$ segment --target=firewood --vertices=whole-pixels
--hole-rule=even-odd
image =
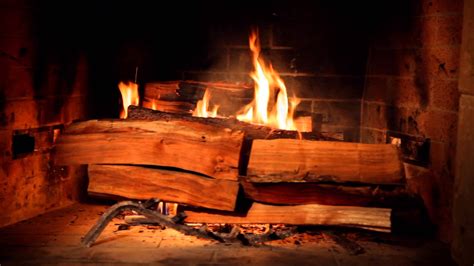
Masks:
[[[144,107],[157,110],[164,112],[175,113],[188,114],[192,114],[192,110],[194,110],[196,106],[195,104],[181,101],[169,101],[155,100],[149,101],[146,97],[142,103]]]
[[[190,115],[173,113],[168,113],[135,106],[129,106],[128,111],[128,119],[134,119],[158,121],[162,120],[169,121],[190,121],[210,125],[225,127],[235,130],[243,130],[247,139],[276,139],[281,138],[298,139],[299,137],[310,140],[333,140],[335,139],[317,132],[305,132],[299,133],[295,131],[275,129],[266,126],[256,125],[240,121],[232,117],[228,118],[210,118],[194,117]]]
[[[174,82],[155,82],[146,84],[144,92],[144,103],[150,102],[155,102],[155,110],[177,113],[189,113],[189,110],[194,110],[196,106],[196,102],[202,99],[205,91],[211,94],[210,102],[210,106],[219,105],[219,114],[228,115],[234,114],[245,105],[251,102],[254,91],[252,87],[238,84],[228,83],[185,81],[176,81]]]
[[[334,182],[338,183],[353,182],[371,184],[400,184],[403,180],[403,166],[396,146],[389,144],[368,144],[341,142],[278,139],[276,140],[255,140],[253,143],[248,166],[248,180],[252,182]]]
[[[340,226],[354,227],[383,232],[390,232],[391,228],[391,209],[383,208],[372,208],[348,206],[333,206],[312,204],[306,205],[284,206],[265,205],[258,203],[253,203],[248,212],[243,214],[224,212],[212,212],[208,210],[187,210],[185,222],[190,223],[219,223],[242,224],[250,224],[254,223],[263,224],[279,224],[302,225],[317,225]]]
[[[180,94],[178,93],[179,89],[179,81],[170,81],[166,82],[160,82],[146,83],[144,91],[144,99],[154,100],[175,101],[179,100]]]
[[[167,101],[181,101],[195,103],[202,98],[206,89],[210,91],[214,98],[242,99],[253,98],[254,91],[253,87],[239,84],[219,82],[209,82],[187,81],[173,81],[171,82],[155,82],[146,84],[144,94],[145,99],[151,99]]]
[[[238,191],[238,182],[234,181],[213,179],[190,173],[137,166],[111,165],[89,165],[88,171],[89,177],[88,191],[90,195],[94,195],[109,198],[123,198],[145,200],[152,198],[157,198],[163,201],[181,203],[194,206],[214,209],[231,211],[234,210]]]
[[[307,182],[290,182],[268,183],[251,183],[242,178],[240,182],[246,197],[254,201],[271,204],[312,204],[335,205],[358,206],[397,207],[410,206],[417,202],[418,197],[412,193],[408,192],[404,186],[383,186],[375,185],[351,186],[336,184],[326,184]]]
[[[239,159],[243,138],[243,133],[214,125],[209,125],[187,121],[168,121],[164,120],[156,121],[121,120],[91,120],[89,121],[75,123],[69,126],[58,140],[56,147],[56,153],[55,160],[57,165],[80,164],[124,164],[155,165],[179,168],[203,174],[219,179],[237,180]]]

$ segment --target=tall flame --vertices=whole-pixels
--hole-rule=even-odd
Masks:
[[[202,117],[216,117],[219,106],[220,105],[214,105],[212,109],[208,108],[210,107],[209,101],[210,102],[211,95],[208,89],[206,89],[202,100],[199,100],[195,109],[193,112],[193,116]]]
[[[121,111],[120,118],[127,118],[128,114],[128,107],[131,105],[137,106],[139,105],[139,101],[138,84],[131,82],[126,83],[122,82],[121,81],[118,85],[120,91],[122,96],[123,110]]]
[[[249,38],[249,44],[252,55],[252,62],[255,70],[249,74],[255,83],[254,92],[254,100],[243,108],[236,116],[238,120],[256,124],[261,124],[270,126],[276,128],[290,130],[297,130],[293,118],[295,108],[299,103],[299,99],[294,97],[289,101],[285,84],[278,74],[274,69],[271,64],[267,67],[263,59],[260,55],[261,48],[257,31],[252,31]]]

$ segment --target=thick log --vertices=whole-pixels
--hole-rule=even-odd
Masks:
[[[319,204],[328,205],[361,206],[394,207],[408,206],[412,206],[417,200],[416,196],[408,192],[404,186],[377,186],[379,185],[370,186],[366,185],[362,186],[345,186],[337,184],[326,184],[306,182],[272,183],[251,183],[243,179],[240,181],[246,197],[254,201],[271,204],[291,205],[292,204]]]
[[[339,226],[354,227],[383,232],[390,232],[391,228],[391,210],[386,208],[372,208],[348,206],[332,206],[312,204],[308,205],[281,206],[266,205],[254,202],[246,214],[242,214],[204,211],[188,210],[186,212],[187,217],[184,222],[193,223],[219,223],[242,224],[250,224],[254,223],[271,224],[310,225],[322,225]]]
[[[128,111],[128,119],[134,119],[158,121],[162,120],[169,121],[186,121],[202,123],[202,124],[229,128],[233,130],[240,130],[245,132],[245,136],[249,139],[277,139],[281,138],[296,139],[300,138],[311,140],[335,140],[329,136],[316,132],[305,132],[299,133],[295,131],[273,129],[269,127],[250,124],[251,123],[242,122],[234,118],[210,118],[194,117],[190,115],[163,112],[135,106],[129,106]]]
[[[168,121],[164,120],[156,121],[122,120],[92,120],[71,124],[60,137],[57,142],[55,160],[57,165],[80,164],[124,164],[155,165],[179,168],[207,175],[219,179],[237,180],[240,151],[243,141],[243,133],[226,128],[187,121]]]
[[[109,165],[89,165],[88,171],[89,177],[88,191],[90,195],[94,195],[109,198],[123,198],[145,200],[152,198],[158,198],[163,201],[181,203],[194,206],[214,209],[231,211],[234,210],[239,186],[237,181],[221,180],[213,179],[190,173],[137,166]]]
[[[403,168],[398,149],[392,144],[368,144],[341,142],[278,139],[276,140],[257,140],[253,142],[247,173],[249,181],[254,182],[334,182],[338,183],[353,182],[371,184],[400,184],[404,179]]]

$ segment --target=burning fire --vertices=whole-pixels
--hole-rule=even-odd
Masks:
[[[120,91],[122,96],[123,110],[121,111],[120,118],[127,118],[128,114],[128,107],[131,105],[137,106],[139,105],[139,101],[138,84],[131,82],[126,83],[122,82],[121,81],[118,85]]]
[[[293,130],[297,129],[293,119],[294,111],[300,100],[295,97],[288,99],[287,90],[284,82],[273,68],[271,64],[267,66],[260,54],[260,44],[257,30],[253,31],[249,38],[249,43],[252,54],[252,59],[254,71],[249,74],[254,81],[255,85],[254,100],[243,108],[237,115],[237,119],[243,121],[255,124],[261,124],[280,129]]]
[[[209,110],[210,105],[209,103],[211,96],[211,95],[208,89],[206,89],[202,100],[199,100],[195,109],[193,112],[193,116],[202,117],[216,117],[219,106],[220,105],[214,105],[212,109]]]
[[[152,99],[151,104],[151,106],[150,106],[152,110],[157,110],[157,106],[156,101],[155,99]]]
[[[286,86],[283,80],[273,67],[265,62],[263,58],[260,54],[261,48],[257,31],[252,31],[249,37],[249,44],[252,55],[252,61],[254,70],[249,74],[254,81],[254,97],[253,101],[242,108],[235,116],[238,120],[254,124],[265,125],[274,128],[289,130],[295,130],[303,132],[311,131],[311,121],[301,120],[296,121],[294,118],[294,112],[300,101],[297,97],[289,98]],[[126,118],[129,105],[139,105],[138,85],[132,82],[126,83],[120,82],[119,87],[122,95],[123,103],[123,108],[120,118]],[[217,117],[218,105],[210,106],[211,91],[207,88],[201,101],[200,99],[192,115],[198,117]],[[158,108],[157,104],[154,99],[148,104],[148,108],[155,110]]]

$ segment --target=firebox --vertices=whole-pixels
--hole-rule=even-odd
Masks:
[[[144,1],[4,1],[0,5],[0,145],[2,149],[0,183],[0,263],[68,263],[259,264],[411,264],[420,263],[472,265],[473,227],[471,210],[474,145],[472,134],[474,96],[472,72],[474,2],[458,0],[346,1],[203,1],[163,3]]]

